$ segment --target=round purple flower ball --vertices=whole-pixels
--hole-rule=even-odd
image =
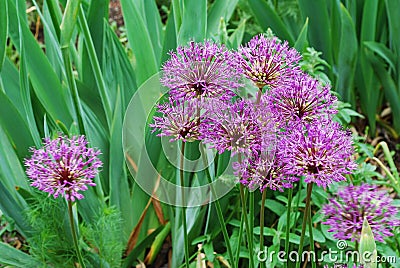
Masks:
[[[278,38],[274,37],[269,38],[262,34],[252,38],[246,45],[239,48],[239,52],[242,56],[242,68],[244,69],[244,73],[246,77],[254,82],[257,87],[261,89],[265,86],[269,86],[271,88],[277,87],[283,85],[289,81],[294,73],[299,71],[298,61],[301,59],[301,55],[293,48],[290,48],[286,40],[283,44]]]
[[[392,236],[392,231],[395,226],[400,226],[400,221],[396,216],[399,210],[392,204],[393,200],[385,190],[379,190],[376,185],[362,184],[358,186],[350,185],[339,189],[334,198],[330,198],[328,204],[324,205],[323,212],[328,219],[322,223],[330,226],[329,232],[334,232],[334,237],[338,239],[350,239],[359,242],[364,219],[366,218],[372,230],[375,240],[383,242],[385,237]]]
[[[202,43],[197,43],[192,41],[186,46],[179,46],[175,52],[170,52],[170,58],[162,67],[163,75],[161,78],[161,83],[170,89],[170,95],[173,99],[177,100],[197,98],[213,98],[230,99],[234,94],[233,90],[241,86],[239,81],[242,76],[242,71],[240,67],[240,55],[236,52],[228,50],[224,45],[220,45],[207,40]]]
[[[33,154],[30,159],[25,159],[26,172],[28,176],[32,181],[31,186],[35,187],[44,192],[48,193],[56,198],[61,195],[67,200],[72,201],[85,197],[78,191],[84,191],[88,189],[88,186],[96,186],[92,180],[98,173],[103,163],[98,158],[100,151],[87,146],[88,144],[84,136],[74,136],[71,138],[61,135],[53,140],[46,138],[44,140],[43,147],[39,149],[31,148]]]
[[[344,174],[349,174],[356,169],[356,165],[352,159],[353,151],[351,132],[343,130],[339,123],[333,121],[329,118],[322,117],[304,125],[300,124],[294,125],[286,131],[286,135],[282,135],[279,145],[280,150],[277,153],[279,157],[284,163],[284,173],[291,176],[298,177],[303,176],[306,183],[315,183],[319,186],[325,187],[332,183],[345,180]]]

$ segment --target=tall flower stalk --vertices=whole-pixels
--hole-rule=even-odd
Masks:
[[[73,202],[77,199],[83,199],[84,195],[79,191],[86,191],[89,186],[96,186],[92,180],[97,174],[102,165],[98,157],[100,151],[87,146],[88,144],[84,136],[75,136],[71,138],[61,135],[53,140],[47,138],[44,140],[43,147],[39,149],[31,148],[33,154],[31,158],[25,160],[26,172],[28,176],[32,181],[31,186],[35,187],[42,191],[54,196],[54,198],[61,196],[65,198],[68,204],[68,213],[72,235],[77,257],[81,267],[85,267],[79,246],[78,239],[73,213]]]

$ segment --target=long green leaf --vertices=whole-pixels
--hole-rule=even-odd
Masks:
[[[265,30],[267,30],[267,28],[271,28],[275,34],[279,37],[288,41],[290,45],[294,45],[294,38],[289,32],[287,28],[275,10],[271,8],[271,6],[264,0],[249,0],[249,5],[254,15],[256,20],[261,27]]]
[[[40,135],[36,124],[36,120],[34,116],[31,99],[31,94],[29,77],[25,57],[25,49],[21,46],[22,50],[20,60],[20,78],[19,76],[21,90],[20,91],[22,102],[25,119],[26,122],[36,146],[40,146],[41,142]]]
[[[7,136],[3,126],[0,126],[0,143],[1,147],[0,150],[2,157],[0,161],[0,171],[3,177],[3,183],[6,188],[10,191],[14,193],[14,197],[17,198],[16,192],[14,191],[16,187],[18,187],[30,190],[30,187],[22,166],[21,161],[17,156],[10,140]],[[27,158],[28,154],[25,155]],[[21,211],[16,211],[19,213]]]
[[[400,134],[400,116],[396,116],[400,114],[400,96],[397,90],[396,85],[392,78],[386,69],[384,63],[379,60],[376,55],[371,55],[367,58],[372,64],[372,66],[382,85],[384,89],[385,96],[389,103],[392,111],[393,117],[393,121],[394,129]]]
[[[0,263],[6,265],[8,265],[16,267],[46,267],[48,266],[37,261],[31,256],[21,251],[14,248],[9,245],[2,242],[0,242]]]
[[[182,14],[183,14],[182,20],[182,24],[179,32],[178,39],[178,44],[183,45],[192,40],[199,42],[203,41],[206,37],[207,25],[207,0],[190,1],[192,0],[182,0],[183,6]]]
[[[27,155],[29,149],[34,143],[30,130],[26,122],[18,111],[8,98],[4,93],[0,91],[0,114],[5,115],[0,117],[0,125],[3,127],[7,134],[13,142],[13,145],[21,160]]]
[[[147,26],[143,20],[137,8],[132,1],[126,0],[121,0],[123,15],[124,13],[125,26],[126,26],[129,43],[132,48],[134,54],[135,60],[135,64],[134,69],[137,76],[136,77],[138,86],[139,86],[152,75],[158,71],[158,66],[156,57],[151,40],[150,34],[147,29]]]
[[[398,58],[400,54],[400,21],[398,17],[398,15],[400,12],[400,2],[398,1],[391,1],[385,0],[386,7],[389,27],[389,35],[391,46],[393,49]],[[397,63],[397,78],[396,76],[397,82],[398,92],[400,92],[400,60],[398,60]]]
[[[175,21],[174,14],[175,14],[174,10],[171,10],[167,20],[164,38],[163,43],[163,48],[161,58],[161,63],[165,62],[169,57],[168,52],[177,48],[177,37],[175,27]],[[173,5],[171,5],[171,9],[173,9]]]
[[[338,79],[336,83],[337,88],[337,92],[340,94],[344,101],[352,103],[354,106],[355,102],[353,92],[353,82],[357,57],[358,50],[358,46],[355,28],[351,17],[344,5],[341,5],[341,38],[339,50],[338,67]]]
[[[238,26],[235,30],[231,35],[228,40],[229,42],[230,48],[235,49],[237,49],[241,44],[243,40],[244,32],[245,34],[246,19],[242,19]]]
[[[383,44],[381,43],[370,41],[366,41],[362,43],[367,47],[367,48],[376,53],[386,61],[392,69],[396,71],[396,64],[397,60],[395,54]]]
[[[23,20],[19,19],[17,11],[14,2],[10,0],[8,0],[9,15],[10,21],[10,35],[14,44],[16,45],[17,49],[20,49],[19,42],[22,37],[25,50],[30,52],[26,54],[26,60],[34,92],[48,113],[54,121],[60,120],[60,121],[69,126],[72,122],[72,117],[70,112],[70,108],[65,100],[70,98],[67,92],[63,91],[61,84],[51,65],[33,36],[26,24],[23,24]]]
[[[94,75],[101,99],[105,113],[108,125],[109,128],[111,123],[112,117],[112,109],[107,90],[106,86],[101,70],[99,62],[97,57],[92,39],[89,30],[85,16],[82,7],[80,7],[78,17],[79,15],[79,21],[83,35],[85,39],[86,48],[87,50],[92,69]]]
[[[97,0],[92,2],[91,0],[87,16],[87,23],[89,28],[98,61],[101,66],[103,62],[102,54],[103,50],[104,36],[104,21],[108,21],[108,14],[109,0]],[[83,83],[87,86],[92,95],[97,95],[99,94],[96,89],[96,82],[95,77],[92,70],[89,57],[87,50],[83,49],[81,52],[81,61],[80,72],[79,74],[82,79]]]
[[[207,37],[211,37],[211,36],[216,34],[217,32],[221,17],[224,18],[224,21],[228,22],[231,17],[234,10],[238,2],[238,0],[216,0],[209,9],[208,13],[207,22]]]
[[[306,48],[308,44],[308,37],[307,39],[308,31],[308,18],[307,18],[304,24],[296,41],[294,45],[294,48],[300,52],[303,52]]]
[[[143,15],[145,13],[144,19],[147,25],[147,27],[153,47],[154,53],[157,61],[157,65],[160,65],[160,60],[162,56],[162,48],[164,37],[164,31],[156,1],[140,0],[143,1],[144,11]]]
[[[379,86],[375,75],[370,63],[367,58],[372,52],[364,50],[364,41],[374,41],[377,28],[376,24],[378,9],[378,0],[366,0],[364,6],[363,14],[361,20],[361,28],[360,35],[359,66],[356,72],[356,78],[357,87],[359,91],[360,103],[362,109],[367,116],[371,130],[372,135],[374,135],[376,123],[375,115],[376,115],[379,98]]]
[[[7,12],[8,8],[7,5],[7,1],[0,1],[0,72],[1,72],[6,52],[7,39],[8,31],[8,19]]]
[[[328,10],[326,0],[306,1],[308,0],[299,0],[299,4],[301,12],[304,18],[309,18],[309,29],[308,33],[309,37],[310,45],[318,50],[323,52],[322,57],[328,61],[328,62],[332,62],[332,53],[331,30],[331,26],[330,26]]]
[[[70,41],[77,21],[80,3],[80,0],[68,0],[60,27],[61,31],[60,43],[61,47],[64,47],[69,46]]]
[[[120,91],[118,90],[112,124],[110,130],[110,143],[109,166],[110,190],[110,203],[118,208],[121,212],[122,217],[124,221],[124,237],[128,237],[134,225],[130,214],[132,210],[130,199],[130,192],[127,177],[127,171],[126,171],[122,145],[122,134],[123,112],[121,105]]]
[[[133,69],[125,50],[122,45],[117,36],[110,26],[104,21],[104,38],[103,63],[102,70],[105,82],[106,82],[109,89],[109,94],[111,98],[111,102],[115,103],[117,95],[118,89],[119,88],[121,92],[121,105],[124,110],[137,88],[135,76]]]

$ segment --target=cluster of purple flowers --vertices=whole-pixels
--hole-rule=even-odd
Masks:
[[[161,130],[160,136],[171,136],[173,140],[191,141],[199,140],[220,152],[229,151],[239,159],[232,165],[241,183],[252,189],[259,187],[261,191],[269,189],[282,191],[304,176],[306,182],[312,182],[324,187],[335,181],[345,180],[343,174],[348,174],[356,168],[351,158],[353,152],[351,134],[343,129],[331,118],[336,112],[337,98],[331,94],[329,85],[323,85],[320,81],[301,71],[298,63],[301,57],[297,51],[275,37],[269,38],[264,35],[258,35],[236,51],[228,50],[225,46],[206,41],[202,43],[193,42],[170,53],[171,57],[163,66],[162,84],[170,89],[168,102],[158,106],[158,111],[163,115],[154,117],[153,130]],[[238,93],[244,79],[250,80],[258,89],[257,98],[239,98]]]

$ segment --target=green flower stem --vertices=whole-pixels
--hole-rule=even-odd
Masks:
[[[298,252],[298,256],[302,256],[303,247],[304,245],[305,233],[307,221],[308,216],[310,207],[311,196],[313,184],[312,182],[307,184],[307,189],[306,204],[302,226],[302,230],[301,234],[299,247]],[[296,268],[300,268],[301,261],[296,263]]]
[[[71,229],[71,231],[75,248],[79,263],[82,268],[85,268],[85,266],[79,247],[78,242],[78,238],[77,233],[75,228],[75,224],[73,215],[72,206],[72,201],[69,200],[68,203],[68,212]]]
[[[249,234],[250,234],[249,238],[251,246],[252,245],[254,245],[254,237],[253,233],[254,227],[254,202],[255,196],[254,191],[250,192],[249,190],[249,222],[250,230]],[[250,256],[254,256],[253,254]],[[253,246],[252,249],[253,251]]]
[[[313,238],[313,234],[312,227],[313,229],[312,222],[312,214],[311,209],[310,207],[309,212],[308,218],[309,230],[310,244],[310,248],[311,252],[315,253],[314,242]],[[316,268],[316,262],[313,260],[311,260],[312,268]]]
[[[262,196],[260,212],[260,248],[259,246],[260,252],[263,251],[264,243],[264,220],[265,208],[266,192],[267,192],[265,188],[263,192],[262,191]],[[260,266],[262,268],[266,267],[265,266],[265,263],[261,261]]]
[[[184,178],[184,158],[185,146],[185,142],[182,141],[181,148],[180,170],[180,182],[181,188],[182,208],[182,220],[184,236],[184,245],[185,263],[187,268],[189,267],[189,257],[190,259],[189,252],[189,245],[187,229],[186,216],[186,208],[184,203],[185,199]]]
[[[235,267],[239,267],[240,254],[240,250],[242,239],[244,223],[244,220],[245,216],[242,212],[241,217],[240,226],[239,231],[238,244],[237,244],[236,257],[237,266]]]
[[[254,268],[253,257],[254,256],[253,251],[254,251],[253,248],[252,239],[249,237],[253,235],[252,229],[251,231],[249,221],[248,219],[246,202],[244,190],[244,187],[241,183],[240,186],[240,194],[242,205],[242,213],[244,216],[244,220],[246,230],[248,246],[249,246],[249,264],[250,268]]]
[[[217,213],[218,219],[220,223],[222,232],[227,249],[230,260],[234,267],[238,267],[238,262],[236,266],[235,264],[235,259],[234,259],[232,250],[228,233],[226,228],[226,224],[223,215],[219,200],[217,198],[214,202]],[[216,195],[215,190],[212,184],[212,181],[210,173],[208,168],[205,168],[206,171],[208,182],[210,185],[211,191],[213,196],[215,196]],[[205,149],[204,151],[204,146],[200,146],[201,153],[203,160],[205,166],[208,167],[208,162],[206,158]]]
[[[285,244],[285,249],[286,255],[284,256],[289,256],[290,236],[290,228],[291,210],[291,206],[293,194],[293,188],[289,188],[288,193],[288,200],[287,207],[288,205],[287,211],[286,226],[286,230],[285,237],[286,235]],[[289,262],[286,262],[285,265],[286,268],[290,267],[289,266]]]

